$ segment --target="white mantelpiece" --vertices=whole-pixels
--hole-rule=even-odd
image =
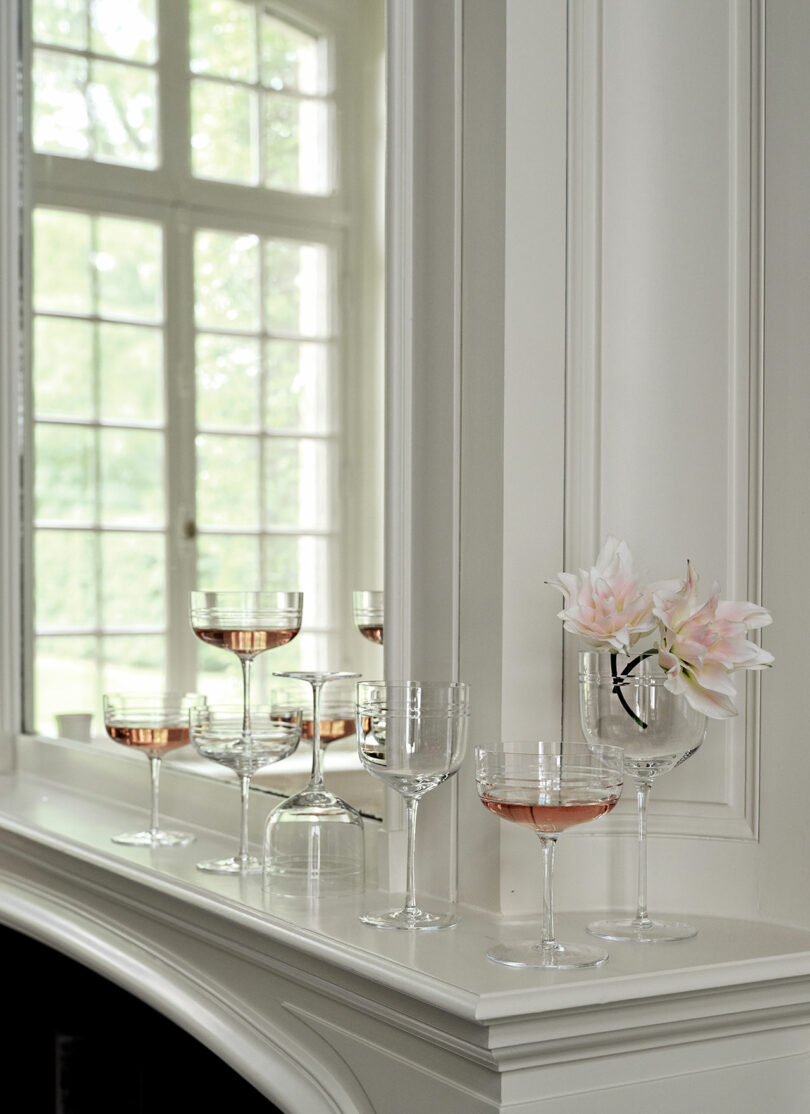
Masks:
[[[698,939],[675,945],[647,948],[613,944],[609,964],[593,971],[552,973],[504,968],[484,958],[488,941],[527,926],[465,908],[455,929],[433,933],[384,932],[359,924],[357,911],[376,895],[310,904],[265,897],[259,880],[201,876],[193,866],[199,857],[225,853],[233,837],[197,828],[197,843],[167,852],[117,848],[108,839],[134,806],[112,799],[115,773],[82,792],[42,777],[51,760],[86,777],[93,749],[26,740],[19,772],[0,778],[0,921],[62,951],[144,999],[202,1041],[289,1114],[410,1114],[415,1108],[440,1114],[573,1114],[593,1105],[610,1114],[648,1107],[664,1114],[718,1107],[748,1114],[774,1109],[783,1114],[804,1114],[810,1079],[810,933],[787,927],[699,917]],[[186,826],[192,822],[196,803],[190,794],[178,798],[169,778],[169,804]],[[583,935],[584,915],[567,914],[559,926],[568,934]]]

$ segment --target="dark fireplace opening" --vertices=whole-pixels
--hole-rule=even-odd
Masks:
[[[6,1034],[2,1046],[5,1101],[12,1089],[20,1096],[14,1109],[31,1114],[176,1114],[184,1110],[213,1111],[221,1101],[223,1110],[238,1110],[240,1114],[281,1114],[278,1108],[205,1046],[150,1006],[81,964],[15,930],[0,926],[0,941],[6,974],[1,998]]]

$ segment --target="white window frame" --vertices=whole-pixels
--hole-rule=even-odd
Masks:
[[[296,0],[294,7],[310,25],[333,37],[335,72],[346,76],[335,83],[336,116],[344,120],[364,117],[363,141],[352,143],[345,127],[337,129],[336,152],[339,188],[331,196],[295,195],[192,178],[187,142],[163,142],[164,160],[156,170],[146,171],[88,160],[33,154],[20,156],[28,169],[27,215],[39,204],[159,221],[164,229],[165,359],[171,393],[188,391],[194,367],[192,240],[197,228],[220,228],[328,244],[339,276],[335,360],[340,386],[337,418],[342,447],[332,487],[332,523],[343,535],[332,588],[331,641],[330,668],[354,668],[368,675],[382,671],[378,652],[352,634],[351,589],[382,584],[382,468],[365,468],[350,448],[368,439],[368,429],[377,430],[374,452],[382,456],[381,309],[381,222],[376,215],[382,188],[376,137],[366,129],[379,126],[367,106],[382,87],[382,62],[373,67],[357,65],[361,52],[379,40],[378,0],[347,0],[340,8],[313,0]],[[162,0],[160,5],[158,74],[161,136],[188,136],[185,6]],[[193,443],[193,430],[187,428],[185,437],[167,444],[166,491],[177,520],[168,525],[177,534],[169,545],[179,560],[169,561],[166,574],[193,587],[194,546],[182,537],[194,503],[194,473],[180,459],[182,441]],[[15,711],[12,730],[33,726],[33,603],[31,576],[16,580],[19,560],[9,553],[10,600],[22,598],[24,620],[18,617],[18,631],[25,641],[24,662],[13,674],[25,678],[23,706]],[[188,628],[185,594],[167,581],[167,684],[178,689],[192,688],[196,666],[184,636]],[[25,420],[15,439],[5,438],[9,491],[19,484],[19,455],[31,436],[33,419],[29,386],[3,383],[8,392],[23,391]],[[31,570],[32,478],[25,473],[22,514],[3,536],[24,538],[24,569]],[[3,350],[10,368],[18,364],[10,347],[20,342],[8,332]],[[24,36],[23,77],[30,73],[30,36]],[[3,179],[8,206],[13,206],[14,182],[8,172]],[[23,305],[21,335],[30,332],[30,306]],[[240,215],[222,203],[239,195]],[[20,319],[16,304],[5,307],[8,320]],[[19,406],[10,399],[6,414],[16,414]],[[194,414],[186,407],[183,421],[194,423]],[[19,232],[19,213],[7,225]],[[279,15],[292,5],[278,4]],[[14,11],[3,11],[10,22]]]

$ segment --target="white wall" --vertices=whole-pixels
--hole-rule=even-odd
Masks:
[[[657,909],[810,923],[810,893],[795,880],[809,842],[801,799],[808,782],[798,668],[803,602],[797,591],[808,528],[797,506],[807,450],[808,251],[810,159],[808,139],[810,8],[782,0],[569,0],[469,0],[454,7],[463,27],[464,112],[461,133],[461,427],[452,465],[422,473],[420,431],[414,430],[413,475],[432,495],[430,516],[446,523],[455,498],[460,508],[458,536],[426,557],[419,576],[439,568],[443,607],[433,614],[433,657],[419,648],[431,616],[404,604],[412,630],[409,665],[454,668],[473,685],[472,745],[497,733],[513,736],[578,731],[573,643],[562,652],[558,595],[542,583],[561,569],[591,563],[606,532],[623,534],[650,576],[682,576],[691,557],[708,588],[717,578],[727,599],[761,598],[777,619],[762,640],[778,657],[775,670],[738,686],[740,715],[729,725],[713,724],[704,749],[655,788],[651,811],[650,904]],[[461,899],[518,913],[538,907],[537,862],[523,832],[500,830],[475,799],[470,761],[457,786]],[[580,909],[633,904],[633,799],[599,826],[561,840],[558,874],[560,904]],[[413,377],[450,382],[428,343]],[[449,805],[427,802],[435,862]],[[445,595],[457,590],[457,615]],[[440,649],[449,630],[452,652]]]

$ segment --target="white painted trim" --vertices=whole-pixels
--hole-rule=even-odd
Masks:
[[[19,93],[18,53],[20,6],[18,0],[8,0],[0,6],[0,185],[0,624],[3,634],[0,644],[0,770],[10,769],[13,761],[13,737],[22,727],[22,648],[21,505],[20,501],[22,444],[20,355],[22,343],[22,298],[20,264],[21,236],[20,190],[22,163],[19,134],[19,115],[22,109]]]

